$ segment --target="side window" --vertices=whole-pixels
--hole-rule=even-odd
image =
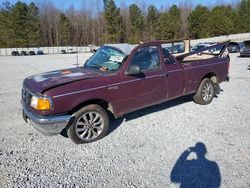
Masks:
[[[163,54],[164,62],[167,64],[174,64],[175,63],[173,59],[168,51],[169,50],[165,48],[161,48],[163,49]]]
[[[181,53],[185,52],[184,42],[177,42],[173,44],[173,48],[172,53],[175,54]]]
[[[185,52],[185,46],[184,42],[175,42],[171,43],[167,43],[163,44],[165,43],[162,44],[162,48],[167,50],[170,54],[176,54]]]
[[[130,65],[137,65],[140,67],[141,71],[145,71],[149,70],[158,69],[160,66],[160,61],[159,52],[157,46],[147,46],[149,47],[145,47],[138,49],[138,50],[135,54],[131,62],[130,61]]]

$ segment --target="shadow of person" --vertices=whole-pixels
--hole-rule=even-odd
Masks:
[[[170,176],[171,182],[180,184],[180,188],[216,188],[220,187],[221,178],[219,168],[216,162],[207,160],[205,157],[205,155],[207,152],[205,144],[198,142],[195,146],[188,149],[188,150],[184,151],[177,161],[173,168]],[[192,155],[192,153],[194,158],[194,152],[196,155],[196,159],[189,159]]]

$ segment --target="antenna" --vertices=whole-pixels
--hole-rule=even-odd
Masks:
[[[78,61],[78,47],[76,45],[76,53],[77,65],[76,63],[78,69],[79,66]]]

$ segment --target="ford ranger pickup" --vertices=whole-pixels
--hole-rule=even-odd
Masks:
[[[212,102],[214,96],[220,92],[219,84],[228,79],[229,67],[229,57],[226,49],[229,41],[211,46],[200,51],[190,52],[189,40],[173,40],[171,41],[159,41],[145,42],[138,45],[122,44],[109,44],[101,46],[84,64],[82,67],[72,68],[44,73],[28,77],[23,81],[22,94],[22,107],[23,117],[26,122],[33,125],[37,130],[46,135],[52,135],[64,133],[76,143],[85,143],[95,141],[104,137],[109,131],[109,114],[111,113],[118,118],[130,112],[157,104],[186,95],[193,94],[194,102],[202,105],[206,105]],[[222,50],[217,54],[207,52],[213,48],[220,45]],[[178,47],[178,51],[174,50],[177,42]]]

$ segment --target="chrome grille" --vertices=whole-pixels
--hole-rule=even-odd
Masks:
[[[31,100],[32,96],[31,94],[27,89],[23,88],[22,89],[22,101],[25,103],[23,104],[30,105]]]
[[[250,52],[250,48],[245,48],[244,47],[243,52],[246,53]]]

